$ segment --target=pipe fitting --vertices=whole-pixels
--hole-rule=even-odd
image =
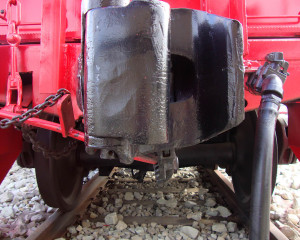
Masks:
[[[283,83],[281,79],[276,75],[274,74],[269,74],[264,80],[262,84],[262,95],[271,94],[273,94],[279,97],[280,99],[280,101],[283,97]]]

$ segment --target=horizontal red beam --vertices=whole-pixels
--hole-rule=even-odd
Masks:
[[[60,124],[37,118],[33,117],[34,118],[30,118],[24,122],[24,123],[32,126],[46,129],[60,133],[62,133],[62,130]],[[80,141],[84,142],[84,133],[75,129],[71,128],[68,132],[68,137],[71,137]],[[10,112],[4,111],[5,110],[0,110],[0,118],[6,119],[11,119],[14,117],[18,116],[18,114]]]
[[[33,117],[34,118],[30,118],[23,123],[36,127],[41,128],[42,128],[57,132],[62,134],[62,130],[60,124],[41,119],[40,119]],[[84,133],[75,129],[71,128],[68,132],[68,137],[71,137],[80,141],[84,142]],[[135,159],[133,160],[146,163],[153,164],[158,164],[156,160],[149,157],[143,156],[138,156],[133,158]],[[0,118],[3,119],[11,119],[14,117],[18,116],[18,114],[6,111],[1,109],[0,112]]]
[[[156,163],[157,165],[157,161],[154,159],[148,157],[142,156],[139,156],[132,158],[136,161],[147,163],[155,165]]]
[[[35,22],[29,22],[27,23],[22,23],[18,26],[20,27],[25,26],[37,26],[41,25],[41,23]],[[6,27],[9,25],[1,23],[0,25],[1,27],[5,27],[6,25]]]
[[[247,16],[247,19],[258,19],[267,18],[265,19],[270,18],[300,18],[300,15],[277,15],[279,16],[273,15],[275,16]]]

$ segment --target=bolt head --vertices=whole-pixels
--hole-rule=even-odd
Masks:
[[[4,8],[3,10],[2,8],[0,11],[1,14],[4,14],[5,12]]]

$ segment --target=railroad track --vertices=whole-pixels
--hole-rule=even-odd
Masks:
[[[54,239],[63,236],[68,226],[72,225],[76,220],[78,218],[82,215],[88,206],[97,194],[103,188],[104,188],[109,179],[113,174],[116,170],[114,168],[110,175],[106,177],[102,177],[96,176],[94,177],[83,186],[83,189],[77,204],[73,210],[69,212],[64,212],[57,210],[42,224],[38,227],[36,231],[27,238],[29,240],[37,240]]]
[[[231,208],[232,209],[236,209],[236,210],[242,217],[246,218],[246,217],[242,210],[239,206],[235,200],[234,195],[234,189],[232,184],[220,171],[216,170],[210,170],[208,169],[207,171],[211,178],[211,181],[216,184],[216,185],[221,193],[225,196],[225,200],[227,203]],[[288,239],[270,220],[270,239],[273,240],[288,240]]]
[[[184,192],[187,195],[197,195],[204,188],[195,186],[193,187],[185,187],[186,184],[194,180],[191,178],[176,179],[178,187],[171,184],[166,186],[158,187],[153,187],[154,184],[153,179],[149,178],[144,179],[145,188],[123,188],[125,184],[131,184],[138,186],[136,180],[126,177],[125,178],[111,177],[116,171],[115,168],[109,177],[95,177],[85,184],[78,204],[73,211],[65,213],[58,210],[52,215],[31,235],[27,239],[32,240],[43,239],[55,239],[61,237],[69,238],[66,234],[68,227],[78,221],[87,221],[91,224],[95,224],[101,222],[105,222],[105,214],[95,216],[91,219],[90,212],[86,210],[94,198],[93,206],[104,204],[95,196],[100,192],[105,192],[105,196],[113,196],[129,193],[138,193],[142,195],[162,193],[166,196],[173,194],[177,196]],[[175,214],[167,216],[153,216],[153,214],[149,216],[131,216],[127,214],[122,217],[122,221],[128,226],[149,226],[154,223],[166,227],[166,230],[170,226],[188,226],[201,228],[200,226],[207,225],[211,226],[216,223],[227,221],[234,222],[240,224],[241,220],[240,217],[244,214],[235,201],[233,187],[230,181],[222,175],[220,171],[205,170],[210,179],[210,184],[217,188],[222,197],[220,201],[224,200],[231,210],[232,214],[226,218],[221,216],[202,217],[198,220],[199,226],[195,226],[195,220],[187,217],[187,215],[181,216]],[[123,205],[131,205],[136,207],[140,204],[144,207],[157,205],[158,201],[151,199],[148,200],[144,199],[141,201],[136,199],[124,200],[123,196]],[[270,221],[270,239],[284,240],[289,239]],[[112,198],[107,200],[106,206],[115,204]],[[193,202],[202,205],[207,203],[199,200]],[[178,199],[177,204],[183,204],[182,200]],[[108,227],[106,224],[99,227]]]

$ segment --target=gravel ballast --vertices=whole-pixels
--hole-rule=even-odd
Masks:
[[[130,171],[121,169],[116,178],[121,180],[115,180],[107,192],[101,192],[89,207],[82,220],[77,221],[75,225],[68,228],[65,239],[111,239],[204,239],[215,240],[230,239],[248,239],[247,229],[240,226],[230,218],[234,210],[228,208],[224,203],[219,203],[220,195],[210,190],[210,183],[204,182],[198,172],[191,168],[187,168],[175,175],[174,179],[165,184],[164,188],[175,189],[187,189],[198,188],[196,192],[191,191],[173,192],[143,192],[143,189],[153,189],[157,187],[156,183],[151,180],[153,173],[148,172],[146,177],[150,180],[142,184],[137,182],[122,182],[121,178],[131,178]],[[31,233],[51,214],[56,210],[45,205],[39,194],[33,169],[22,169],[15,164],[12,168],[0,187],[0,227],[1,237],[24,239]],[[289,166],[280,166],[278,172],[278,182],[272,198],[271,211],[271,217],[276,225],[291,239],[299,239],[300,198],[299,183],[300,162]],[[129,217],[166,217],[185,218],[190,222],[186,225],[163,225],[155,222],[143,223],[132,222],[127,223]],[[114,188],[131,189],[125,192],[119,192]],[[181,181],[187,179],[189,181]]]

